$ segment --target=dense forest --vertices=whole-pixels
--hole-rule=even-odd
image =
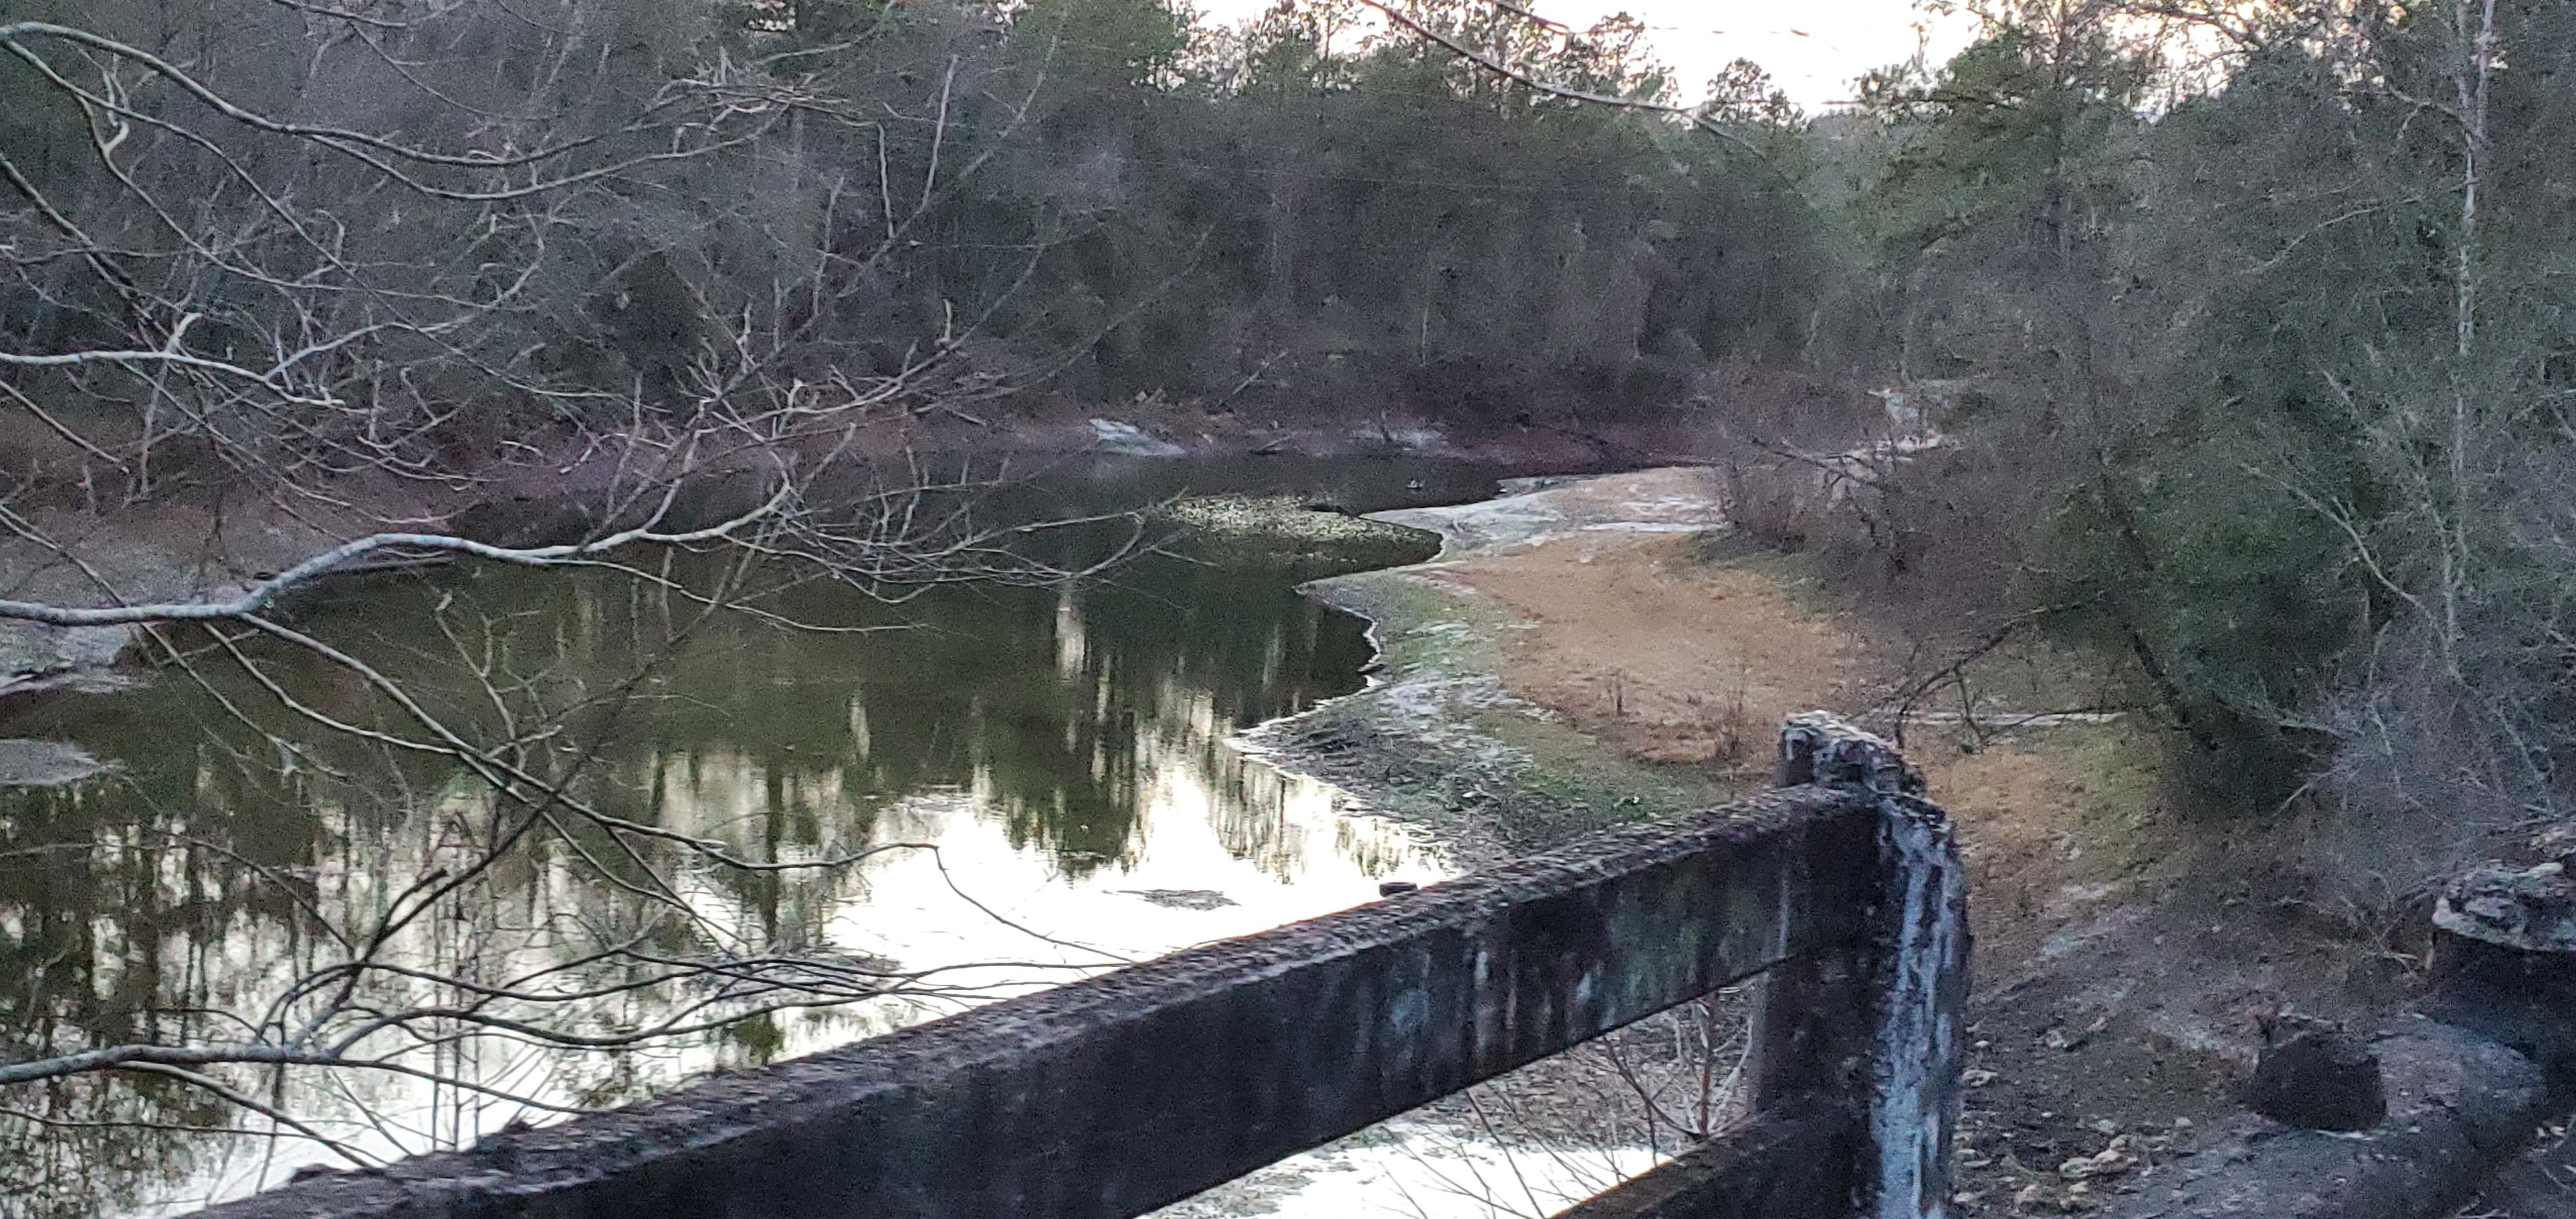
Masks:
[[[1371,395],[1421,400],[1434,411],[1521,409],[1532,386],[1557,386],[1556,403],[1663,405],[1687,394],[1694,370],[1729,353],[1795,354],[1831,254],[1788,182],[1755,151],[1501,82],[1416,41],[1359,38],[1355,6],[1282,9],[1228,42],[1142,0],[1050,0],[1005,11],[969,4],[556,5],[543,18],[494,6],[441,6],[420,20],[351,21],[249,0],[233,5],[66,5],[63,17],[220,90],[223,103],[292,123],[244,124],[141,58],[116,66],[129,98],[57,78],[103,52],[84,38],[30,27],[13,32],[5,151],[21,182],[8,324],[38,351],[170,345],[240,365],[119,367],[22,368],[20,390],[59,415],[108,401],[138,450],[211,445],[244,462],[288,439],[324,441],[316,463],[470,463],[520,419],[652,407],[908,373],[942,355],[941,388],[1107,401],[1155,392],[1282,409]],[[1631,24],[1519,39],[1510,52],[1533,75],[1617,93],[1653,91]],[[1445,18],[1511,34],[1498,12],[1452,3]]]
[[[1857,589],[1905,603],[1953,647],[2024,630],[2100,644],[2173,728],[2209,808],[2266,817],[2297,805],[2343,827],[2345,882],[2403,892],[2485,835],[2567,807],[2570,730],[2576,251],[2576,9],[2543,0],[1990,0],[1964,54],[1871,72],[1850,109],[1802,116],[1748,63],[1709,83],[1670,80],[1630,19],[1569,31],[1480,0],[1288,0],[1241,29],[1214,29],[1157,0],[661,0],[487,4],[20,0],[0,30],[3,468],[19,509],[97,510],[220,486],[462,479],[624,429],[830,430],[845,411],[953,416],[998,426],[1051,404],[1169,403],[1297,420],[1401,416],[1469,430],[1673,419],[1754,460],[1862,436],[1875,390],[1919,415],[1943,443],[1857,471],[1830,497],[1744,495],[1746,528],[1818,552]]]

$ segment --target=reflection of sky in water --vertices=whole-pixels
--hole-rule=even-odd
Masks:
[[[1065,856],[1009,831],[1030,803],[1049,803],[1039,822],[1081,815],[1024,788],[1007,785],[979,758],[964,784],[932,786],[884,804],[863,820],[848,805],[849,777],[837,769],[788,776],[736,752],[706,749],[661,762],[662,824],[754,848],[743,828],[759,825],[776,792],[823,824],[869,824],[868,840],[835,844],[837,851],[887,844],[924,844],[936,850],[893,850],[862,863],[819,920],[828,951],[889,958],[911,969],[953,969],[942,980],[993,996],[1027,989],[1028,969],[961,967],[996,961],[1087,967],[1154,956],[1192,944],[1261,930],[1375,899],[1381,880],[1430,881],[1446,874],[1435,851],[1410,827],[1354,813],[1338,789],[1249,759],[1227,741],[1235,728],[1210,691],[1165,677],[1149,701],[1157,712],[1114,752],[1102,738],[1083,751],[1068,717],[1064,744],[1093,782],[1123,794],[1131,820],[1114,857]],[[1051,621],[1058,678],[1096,690],[1091,715],[1107,719],[1113,655],[1091,647],[1076,598],[1059,597]],[[867,768],[872,743],[866,701],[852,697],[848,714],[856,768]],[[790,1053],[815,1047],[792,1039]]]
[[[1070,872],[1050,853],[1011,843],[989,793],[975,789],[923,791],[889,805],[876,815],[874,843],[925,843],[937,850],[898,850],[875,857],[856,869],[854,889],[823,912],[824,945],[829,951],[890,958],[910,969],[944,969],[942,980],[993,997],[1026,989],[1033,971],[1016,965],[955,969],[988,961],[1083,967],[1153,957],[1187,945],[1258,931],[1376,899],[1381,879],[1434,880],[1447,874],[1435,850],[1410,827],[1349,811],[1345,795],[1321,782],[1281,773],[1229,750],[1206,751],[1185,732],[1173,746],[1140,739],[1136,768],[1139,813],[1128,853],[1109,866]],[[701,755],[693,759],[698,785],[685,796],[705,816],[764,789],[759,771],[735,758]],[[828,1042],[791,1039],[789,1053],[806,1052]],[[1224,899],[1204,910],[1170,902],[1199,902],[1209,893]],[[1215,782],[1203,764],[1214,757],[1226,782]],[[802,786],[829,794],[839,785],[826,781]],[[1229,787],[1253,798],[1224,798]]]

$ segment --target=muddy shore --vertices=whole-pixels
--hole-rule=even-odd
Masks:
[[[1643,761],[1602,742],[1565,713],[1506,688],[1513,639],[1535,625],[1509,602],[1482,592],[1472,582],[1480,563],[1565,542],[1691,533],[1718,527],[1716,502],[1704,471],[1665,470],[1567,480],[1523,480],[1495,499],[1476,504],[1375,514],[1375,519],[1437,534],[1443,549],[1428,562],[1334,577],[1304,586],[1311,597],[1366,619],[1379,654],[1369,688],[1252,732],[1250,743],[1285,767],[1332,781],[1388,815],[1431,827],[1458,852],[1461,866],[1474,867],[1623,821],[1677,814],[1722,802],[1747,789],[1751,776],[1719,758],[1702,766]]]

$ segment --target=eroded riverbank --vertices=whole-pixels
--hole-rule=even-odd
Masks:
[[[1605,549],[1623,550],[1637,541],[1719,528],[1718,506],[1704,470],[1666,469],[1638,473],[1519,482],[1499,498],[1469,505],[1378,513],[1378,518],[1440,535],[1442,552],[1427,563],[1333,577],[1305,586],[1310,596],[1368,620],[1378,655],[1370,688],[1258,730],[1251,738],[1292,767],[1331,779],[1398,817],[1436,827],[1472,863],[1534,849],[1604,825],[1707,807],[1742,791],[1753,777],[1730,756],[1677,767],[1606,744],[1564,706],[1532,697],[1517,683],[1531,668],[1527,637],[1543,625],[1520,605],[1482,590],[1479,582],[1539,557],[1586,564]]]

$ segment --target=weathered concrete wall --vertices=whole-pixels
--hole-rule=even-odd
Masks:
[[[1790,961],[1764,976],[1745,1075],[1756,1117],[1747,1132],[1671,1162],[1594,1200],[1583,1214],[1651,1216],[1655,1219],[1716,1219],[1747,1214],[1855,1214],[1880,1219],[1941,1219],[1948,1207],[1952,1138],[1962,1101],[1962,1022],[1967,994],[1969,958],[1965,870],[1943,811],[1919,799],[1925,781],[1891,744],[1821,711],[1792,716],[1783,726],[1773,781],[1781,786],[1824,785],[1868,798],[1878,810],[1874,858],[1861,863],[1870,876],[1868,931],[1843,949]],[[1809,1131],[1803,1181],[1763,1209],[1747,1209],[1746,1198],[1768,1198],[1789,1186],[1775,1177],[1768,1151],[1787,1137],[1776,1123],[1785,1112],[1812,1126],[1821,1112],[1849,1122],[1829,1142]]]
[[[473,1150],[306,1180],[208,1213],[210,1219],[685,1216],[1120,1219],[1163,1205],[1800,955],[1845,952],[1865,935],[1881,849],[1881,801],[1862,791],[1810,787],[1763,796],[1674,825],[1633,827],[1485,873],[1271,932],[1208,946],[784,1065],[728,1076],[650,1103],[488,1140]]]

